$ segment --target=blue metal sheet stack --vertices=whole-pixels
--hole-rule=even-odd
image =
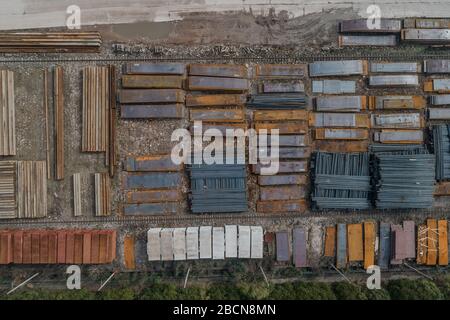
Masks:
[[[191,183],[191,209],[193,213],[211,213],[234,212],[242,212],[247,210],[246,173],[246,169],[245,165],[233,164],[215,164],[211,165],[203,164],[196,164],[189,167]]]
[[[369,153],[325,153],[319,152],[315,154],[314,167],[314,188],[312,200],[316,207],[320,209],[369,209],[370,205],[369,194],[371,189],[369,171]]]
[[[436,158],[436,180],[441,181],[441,180],[450,179],[450,125],[445,124],[443,125],[437,125],[433,126],[433,133],[434,151]]]
[[[377,194],[376,199],[376,207],[382,209],[430,208],[433,204],[433,195],[435,179],[435,155],[429,154],[425,148],[421,147],[414,150],[394,152],[384,152],[376,153],[375,170],[375,176]]]

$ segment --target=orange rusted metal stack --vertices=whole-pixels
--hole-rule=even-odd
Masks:
[[[113,262],[116,257],[116,230],[81,230],[77,229],[45,230],[0,230],[0,264],[78,264],[108,264]]]

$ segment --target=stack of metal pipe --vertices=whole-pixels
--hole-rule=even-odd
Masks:
[[[369,194],[371,189],[369,171],[369,153],[325,153],[319,152],[315,154],[314,165],[314,188],[312,200],[316,207],[320,209],[368,209],[370,206]]]

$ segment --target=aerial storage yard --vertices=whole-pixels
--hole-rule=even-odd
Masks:
[[[165,267],[185,263],[204,270],[206,278],[233,261],[243,262],[270,278],[275,270],[294,268],[310,275],[344,273],[349,277],[375,265],[392,274],[447,271],[448,265],[448,209],[450,202],[450,23],[450,18],[428,18],[382,19],[379,29],[369,29],[365,19],[341,19],[338,14],[330,28],[332,48],[296,52],[277,48],[261,49],[242,46],[231,54],[214,53],[194,44],[190,50],[162,43],[159,53],[142,43],[116,40],[105,27],[66,31],[61,28],[0,32],[0,273],[13,278],[30,269],[49,274],[63,265],[81,265],[100,272],[163,272]],[[172,134],[182,128],[190,151],[186,163],[174,163],[173,153],[181,138]],[[251,131],[258,135],[256,162],[251,162],[252,136],[232,136],[232,141],[216,138],[222,134]],[[276,172],[266,173],[273,162],[262,163],[264,154],[277,164]],[[208,152],[224,163],[210,163],[201,156]]]

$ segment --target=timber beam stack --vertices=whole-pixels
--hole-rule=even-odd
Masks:
[[[9,156],[16,155],[16,145],[15,122],[15,108],[14,79],[14,74],[12,71],[4,70],[0,70],[0,133],[1,131],[0,140],[0,156]]]
[[[87,53],[98,52],[102,43],[100,32],[47,32],[43,33],[37,32],[18,32],[2,32],[0,35],[0,52],[23,53],[31,53],[35,52],[40,53],[51,53],[55,52],[60,53]]]
[[[307,79],[307,67],[304,63],[295,65],[258,65],[256,71],[259,95],[251,97],[246,106],[253,109],[253,126],[257,133],[267,132],[268,142],[266,148],[260,145],[258,147],[259,164],[252,164],[252,173],[258,175],[259,197],[257,204],[257,212],[266,213],[301,212],[306,211],[307,178],[308,162],[311,152],[309,144],[308,105],[304,92]],[[262,169],[261,156],[270,157],[274,156],[271,147],[271,130],[279,130],[279,166],[278,173],[271,175],[262,175]]]

